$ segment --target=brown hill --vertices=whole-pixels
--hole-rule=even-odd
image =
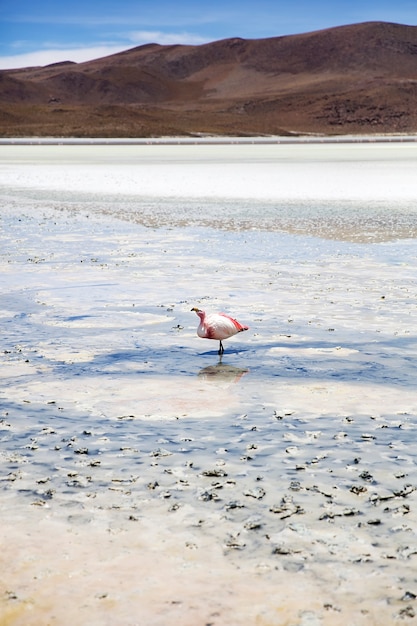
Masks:
[[[107,57],[79,64],[69,62],[40,67],[0,71],[0,136],[85,136],[124,137],[205,133],[233,135],[304,133],[368,133],[417,132],[417,27],[386,23],[372,22],[323,30],[305,34],[257,40],[229,39],[198,46],[149,44]]]

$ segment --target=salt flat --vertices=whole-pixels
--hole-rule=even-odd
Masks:
[[[221,624],[410,624],[415,614],[416,576],[416,402],[415,392],[417,223],[415,206],[417,149],[413,144],[339,146],[0,146],[2,355],[0,467],[3,539],[0,585],[2,618],[6,624],[72,623]],[[219,360],[216,343],[197,338],[194,307],[228,312],[251,328],[225,342],[225,355]]]

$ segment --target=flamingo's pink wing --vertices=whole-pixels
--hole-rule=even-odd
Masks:
[[[250,328],[248,326],[244,325],[243,325],[235,319],[231,317],[224,313],[220,313],[220,315],[226,318],[231,321],[239,332],[242,331],[247,330]]]

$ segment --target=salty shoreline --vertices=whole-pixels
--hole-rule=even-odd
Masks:
[[[228,145],[232,144],[249,145],[276,144],[321,144],[378,143],[404,143],[417,141],[417,135],[410,134],[394,133],[393,134],[357,135],[302,135],[274,136],[211,136],[206,135],[154,137],[140,138],[107,137],[99,138],[77,137],[0,137],[0,145],[128,145]]]
[[[156,211],[154,224],[143,223],[144,199],[133,171],[96,164],[59,162],[10,162],[3,151],[1,258],[2,310],[0,453],[2,544],[0,587],[0,625],[56,624],[194,624],[383,625],[411,623],[416,611],[417,507],[415,357],[417,244],[408,234],[415,223],[415,211],[406,203],[414,192],[412,179],[405,192],[397,186],[408,180],[416,156],[407,145],[391,181],[391,197],[399,196],[391,222],[378,223],[373,202],[380,188],[361,189],[364,178],[350,155],[338,174],[345,190],[354,176],[358,184],[351,200],[363,209],[349,214],[353,231],[369,228],[369,239],[346,238],[340,226],[345,208],[332,190],[337,220],[328,238],[292,233],[280,223],[260,229],[254,225],[266,205],[254,200],[264,162],[251,170],[236,163],[233,169],[204,162],[181,199],[171,190],[170,162],[155,162],[146,190],[155,195],[148,212],[166,206],[166,223]],[[214,345],[197,337],[194,307],[228,310],[250,326],[250,331],[226,342],[224,358],[220,362]],[[222,215],[236,220],[228,229],[219,228],[217,206],[205,196],[202,175],[228,171],[217,179],[216,197],[226,198],[231,174],[236,184]],[[242,208],[238,181],[252,170],[253,203]],[[264,196],[273,199],[291,188],[271,180]],[[385,149],[373,171],[387,174],[390,153]],[[314,212],[320,205],[323,185],[310,188]],[[126,191],[135,198],[137,214],[125,199]],[[398,220],[405,224],[401,238],[394,237]],[[201,222],[202,209],[212,217],[209,225]],[[189,156],[183,166],[182,176],[189,177]],[[294,152],[294,173],[303,172]],[[135,162],[135,175],[147,165]],[[128,190],[119,179],[130,180]]]

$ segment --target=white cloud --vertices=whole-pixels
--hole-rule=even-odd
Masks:
[[[40,50],[21,54],[6,56],[0,56],[0,69],[15,69],[36,66],[43,66],[64,61],[82,62],[95,59],[117,53],[127,49],[128,45],[122,46],[102,46],[79,48]]]
[[[124,35],[124,44],[110,44],[87,47],[71,47],[67,48],[51,47],[30,52],[4,56],[0,56],[0,70],[9,69],[14,69],[37,66],[43,66],[64,61],[72,61],[78,63],[96,59],[114,54],[128,49],[135,46],[151,43],[158,43],[162,45],[177,44],[184,44],[197,45],[208,42],[209,39],[185,32],[179,33],[165,33],[161,31],[152,31],[140,30],[138,31],[132,31]]]
[[[128,36],[135,45],[140,45],[148,43],[156,43],[164,45],[179,44],[199,45],[200,44],[206,43],[210,40],[187,32],[173,33],[166,33],[161,31],[143,30],[129,32]]]

